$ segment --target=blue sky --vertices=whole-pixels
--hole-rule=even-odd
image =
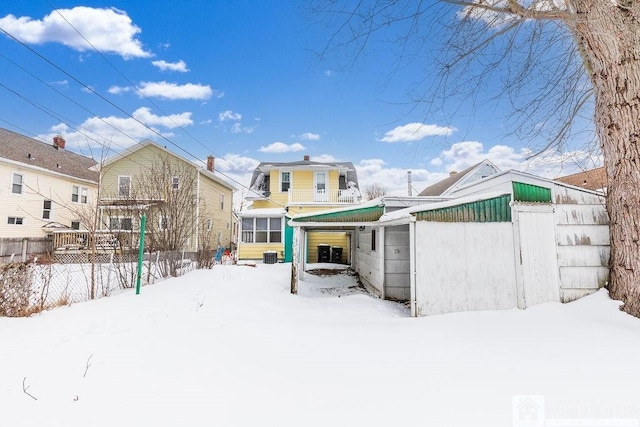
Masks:
[[[58,133],[66,137],[68,148],[98,158],[106,151],[109,156],[148,137],[194,162],[204,161],[209,154],[216,156],[216,169],[239,186],[248,186],[252,169],[261,161],[295,161],[308,154],[314,160],[352,161],[358,170],[361,189],[372,183],[382,184],[391,194],[406,195],[407,170],[412,170],[414,193],[447,176],[450,170],[461,170],[487,158],[503,169],[515,168],[552,177],[576,171],[575,161],[559,156],[528,161],[526,144],[505,136],[501,118],[508,113],[500,103],[491,108],[474,109],[457,99],[453,115],[431,109],[428,114],[411,103],[406,93],[430,71],[428,65],[406,61],[396,68],[396,58],[381,44],[353,63],[336,55],[319,55],[332,33],[298,7],[302,2],[272,0],[223,2],[206,0],[137,2],[127,1],[97,1],[25,0],[0,3],[0,122],[0,126],[48,142]],[[567,157],[584,159],[580,151]]]

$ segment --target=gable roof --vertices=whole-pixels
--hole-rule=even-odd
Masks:
[[[0,158],[6,159],[12,162],[21,163],[28,167],[33,167],[43,169],[58,174],[64,175],[78,179],[90,181],[98,183],[98,173],[90,169],[97,164],[95,160],[64,149],[57,149],[53,144],[48,144],[19,134],[0,127]]]
[[[446,195],[456,184],[472,174],[477,170],[486,165],[491,167],[497,172],[501,171],[487,159],[482,161],[460,172],[451,172],[449,177],[426,188],[421,193],[420,191],[419,196],[439,196]]]
[[[136,144],[110,157],[104,162],[104,166],[107,166],[132,154],[146,147],[151,145],[172,156],[198,169],[201,174],[226,187],[235,192],[237,188],[214,173],[199,165],[171,151],[157,143],[151,140],[147,139]]]
[[[273,169],[284,169],[288,168],[295,169],[340,169],[345,170],[346,182],[354,182],[359,189],[357,172],[352,162],[319,162],[307,160],[302,161],[286,162],[261,162],[254,170],[250,185],[249,187],[251,188],[260,174]]]
[[[597,168],[562,177],[555,178],[556,181],[562,182],[571,185],[591,190],[600,190],[607,187],[607,176],[604,167]]]

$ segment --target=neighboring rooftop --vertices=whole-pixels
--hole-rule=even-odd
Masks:
[[[462,186],[497,173],[501,171],[487,159],[460,172],[451,171],[449,177],[426,188],[421,193],[420,191],[419,196],[442,196],[446,195],[455,189]]]
[[[90,169],[97,164],[96,160],[65,150],[65,139],[57,135],[50,145],[8,130],[0,128],[0,158],[47,170],[80,179],[98,182],[98,173]]]
[[[607,186],[607,176],[604,167],[597,168],[562,177],[557,178],[554,180],[567,184],[591,190],[604,190]]]

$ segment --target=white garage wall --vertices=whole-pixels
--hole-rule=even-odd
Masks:
[[[383,297],[383,282],[381,277],[380,266],[383,253],[383,248],[380,244],[380,230],[376,226],[376,248],[372,251],[372,228],[368,227],[363,231],[356,230],[355,268],[356,273],[357,272],[362,283],[373,293],[379,297]]]
[[[404,225],[384,227],[384,250],[385,254],[384,259],[384,297],[387,299],[406,301],[410,300],[410,251],[409,224]]]
[[[424,221],[416,221],[416,242],[420,242],[416,247],[416,314],[420,316],[473,310],[494,309],[507,309],[516,307],[516,276],[514,258],[514,237],[511,223],[444,223]]]

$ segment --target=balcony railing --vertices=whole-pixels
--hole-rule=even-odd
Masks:
[[[288,204],[355,204],[360,202],[361,197],[357,189],[332,190],[301,190],[289,189],[288,194]]]
[[[53,232],[53,247],[54,251],[74,251],[72,250],[83,251],[90,250],[93,243],[93,238],[95,238],[95,246],[98,251],[105,251],[119,249],[129,249],[138,247],[138,233],[132,233],[126,230],[120,232],[108,230],[106,231],[97,231],[93,234],[85,230],[57,230]]]

